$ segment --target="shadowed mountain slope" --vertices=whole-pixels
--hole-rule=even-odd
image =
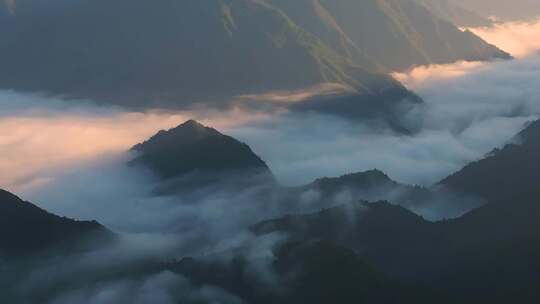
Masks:
[[[414,257],[419,247],[423,249],[428,244],[435,246],[441,241],[437,240],[440,235],[434,228],[434,224],[413,213],[402,207],[392,205],[387,202],[368,203],[358,202],[335,207],[307,215],[287,216],[279,219],[266,221],[254,226],[252,230],[258,235],[277,232],[284,233],[294,239],[324,239],[352,249],[374,263],[378,269],[382,269],[388,274],[394,275],[411,270],[399,265],[408,261],[418,267],[417,271],[420,271],[421,260],[427,257]],[[395,255],[399,247],[399,257]]]
[[[402,208],[383,203],[359,203],[338,207],[307,215],[290,216],[275,220],[263,222],[253,227],[253,231],[259,234],[279,232],[289,236],[291,240],[327,240],[352,249],[383,274],[398,281],[421,285],[444,292],[442,299],[464,303],[503,303],[513,298],[529,304],[539,300],[540,294],[534,291],[534,284],[538,279],[540,248],[537,243],[540,238],[540,207],[537,201],[529,201],[517,196],[513,202],[488,204],[458,219],[433,223],[424,220]]]
[[[482,197],[492,202],[511,200],[517,195],[531,199],[536,199],[540,197],[540,189],[536,183],[540,178],[540,121],[536,121],[530,124],[509,143],[502,148],[494,150],[485,158],[472,163],[440,182],[440,184],[454,190]]]
[[[188,277],[194,284],[202,286],[209,284],[220,287],[237,296],[247,303],[274,304],[281,303],[417,303],[429,303],[437,298],[431,290],[406,284],[400,284],[389,280],[352,250],[327,241],[310,240],[306,241],[295,241],[277,245],[272,250],[275,258],[266,271],[266,278],[262,278],[253,265],[266,263],[262,260],[245,258],[246,247],[227,254],[228,258],[215,260],[202,258],[196,259],[184,259],[169,266],[170,270]]]
[[[487,44],[471,33],[462,32],[450,23],[443,21],[418,4],[393,0],[342,1],[220,0],[197,1],[149,0],[55,0],[46,2],[35,0],[10,0],[10,5],[0,6],[0,67],[0,88],[44,93],[74,98],[88,98],[103,102],[138,108],[184,108],[202,103],[219,107],[228,105],[231,98],[239,95],[264,93],[279,90],[296,90],[327,83],[338,83],[352,89],[352,94],[325,100],[318,99],[300,106],[298,110],[310,110],[358,119],[384,118],[393,129],[407,131],[399,120],[407,109],[421,102],[419,98],[383,72],[423,64],[451,62],[457,60],[485,60],[498,57],[507,58],[507,54]]]
[[[0,190],[0,255],[17,256],[39,253],[48,249],[64,248],[66,249],[75,248],[86,239],[105,239],[112,238],[113,234],[97,222],[79,221],[57,216],[49,213],[28,202],[22,200],[16,196],[3,190]]]
[[[379,87],[401,87],[388,76],[372,72],[343,58],[314,35],[303,30],[281,11],[260,1],[244,0],[177,1],[171,0],[148,1],[144,0],[79,0],[66,4],[60,0],[56,2],[58,9],[44,9],[35,0],[19,0],[11,18],[15,19],[12,31],[20,31],[14,40],[0,48],[0,86],[4,88],[46,92],[74,97],[85,97],[132,106],[183,107],[200,101],[223,103],[223,99],[242,94],[278,90],[297,89],[328,82],[346,83],[362,94],[375,94]]]

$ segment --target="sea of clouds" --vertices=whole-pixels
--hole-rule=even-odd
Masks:
[[[197,110],[177,112],[163,111],[136,112],[116,107],[95,106],[91,101],[74,101],[34,94],[6,91],[0,93],[0,187],[12,191],[54,213],[80,219],[95,219],[121,235],[124,241],[119,247],[91,253],[86,259],[79,257],[34,270],[26,282],[27,288],[33,282],[42,282],[53,272],[61,281],[71,277],[70,269],[82,271],[105,260],[130,252],[134,261],[156,255],[187,255],[215,251],[244,243],[254,238],[244,229],[259,211],[252,203],[254,189],[237,192],[198,193],[189,197],[156,197],[151,192],[158,181],[150,175],[125,165],[132,155],[128,151],[131,146],[146,139],[161,129],[172,128],[188,119],[194,118],[248,144],[266,161],[281,184],[290,186],[304,184],[323,176],[334,176],[377,168],[385,172],[398,181],[411,184],[432,185],[469,162],[477,159],[511,139],[528,122],[540,116],[540,43],[540,22],[502,24],[490,29],[473,29],[476,33],[514,55],[516,60],[484,63],[458,63],[451,65],[421,67],[394,76],[423,98],[427,104],[410,114],[409,123],[423,126],[418,133],[408,136],[373,129],[359,122],[328,115],[247,109],[239,106],[228,110]],[[168,272],[140,280],[117,281],[90,286],[61,295],[52,303],[102,303],[104,299],[120,303],[149,297],[165,304],[172,301],[171,286],[185,286],[186,294],[195,298],[221,295],[233,302],[237,299],[214,288],[193,289],[183,278]],[[313,92],[312,88],[307,92],[291,92],[292,101],[299,102]],[[287,92],[280,92],[278,102],[287,101]],[[253,99],[265,98],[269,96],[242,96]]]

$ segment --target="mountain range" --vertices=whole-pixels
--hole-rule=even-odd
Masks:
[[[179,303],[188,304],[219,303],[294,304],[360,303],[417,304],[540,303],[540,255],[540,120],[531,122],[505,144],[431,186],[405,185],[376,169],[333,177],[322,177],[304,185],[292,187],[281,185],[264,159],[246,143],[191,119],[169,130],[163,130],[129,149],[128,171],[153,187],[153,193],[142,186],[124,196],[120,185],[106,185],[114,191],[103,204],[132,222],[168,220],[158,232],[130,233],[114,232],[96,221],[77,220],[53,214],[0,188],[0,303]],[[537,0],[406,0],[0,0],[0,88],[122,106],[131,110],[248,107],[334,115],[388,129],[402,135],[416,132],[405,120],[407,112],[424,105],[423,100],[390,76],[392,72],[409,70],[415,66],[470,61],[507,59],[511,56],[462,27],[493,26],[492,14],[505,20],[532,18],[540,12]],[[309,96],[284,102],[285,96]]]
[[[461,302],[502,303],[516,298],[521,303],[533,303],[538,296],[534,291],[533,283],[537,278],[537,274],[540,264],[536,262],[540,253],[537,243],[539,232],[538,218],[540,215],[538,205],[535,201],[528,201],[517,197],[512,204],[493,203],[477,209],[458,219],[439,222],[429,222],[402,208],[385,202],[373,203],[359,203],[325,210],[314,214],[288,217],[261,223],[253,228],[256,233],[286,233],[293,240],[325,240],[351,249],[386,276],[397,281],[413,283],[441,292],[440,300],[451,299]]]
[[[540,248],[537,244],[540,239],[540,206],[537,202],[537,187],[534,182],[510,183],[529,175],[535,167],[521,165],[538,163],[538,155],[535,149],[540,139],[539,120],[527,125],[508,145],[465,167],[431,189],[398,184],[378,170],[348,175],[338,178],[324,178],[302,187],[285,189],[272,182],[253,203],[264,207],[274,203],[269,193],[279,191],[284,199],[277,202],[289,205],[290,214],[255,222],[249,229],[258,239],[274,235],[286,236],[272,246],[273,261],[268,265],[268,278],[252,265],[266,261],[249,258],[255,249],[249,243],[200,257],[183,258],[173,262],[148,262],[130,273],[129,269],[105,273],[107,280],[112,277],[127,278],[166,271],[183,275],[194,286],[217,286],[247,302],[266,303],[295,303],[309,300],[313,303],[327,303],[335,300],[341,303],[357,302],[412,303],[505,303],[512,301],[535,303],[540,298],[535,285],[540,269]],[[137,166],[146,166],[159,176],[161,168],[152,162],[142,161],[145,152],[165,158],[175,156],[179,163],[160,175],[165,179],[187,174],[198,167],[211,175],[215,168],[230,169],[257,168],[269,172],[268,166],[244,144],[194,121],[189,121],[174,129],[162,132],[135,148],[140,158]],[[111,233],[96,222],[80,222],[58,217],[3,191],[0,196],[3,208],[0,224],[4,233],[2,251],[14,254],[34,254],[50,248],[77,248],[80,240],[93,233],[111,238]],[[430,198],[437,189],[447,187],[472,195],[483,196],[487,203],[479,207],[469,205],[469,211],[452,219],[430,221],[408,209],[410,205],[396,201],[375,201],[386,192],[407,192],[411,201],[425,197]],[[319,202],[332,201],[332,197],[347,188],[354,193],[348,201],[317,205],[314,209],[293,207],[305,204],[298,193],[317,192]],[[229,163],[220,163],[229,152],[241,148],[241,160]],[[357,200],[371,191],[370,202]],[[483,195],[489,187],[498,197]],[[469,178],[483,178],[483,183],[469,182]],[[463,196],[457,196],[450,203],[459,203]],[[506,167],[509,160],[516,162],[513,168]],[[188,158],[196,152],[204,157]],[[466,190],[455,185],[468,185]]]
[[[453,62],[457,60],[487,60],[511,57],[468,31],[461,31],[455,25],[414,1],[380,0],[355,1],[351,0],[330,1],[318,0],[283,1],[279,0],[211,0],[206,1],[142,0],[50,0],[46,4],[38,0],[6,0],[0,8],[0,31],[3,38],[0,44],[0,88],[44,93],[74,98],[85,98],[137,108],[183,108],[202,104],[222,106],[235,96],[268,92],[301,89],[324,83],[340,83],[354,92],[340,102],[346,105],[336,114],[347,113],[353,108],[356,118],[383,116],[388,110],[403,111],[403,103],[415,105],[419,99],[386,73],[418,65]],[[308,109],[325,112],[328,108],[318,104]]]
[[[536,203],[536,184],[523,181],[519,187],[503,187],[507,180],[524,181],[518,177],[534,171],[535,167],[526,168],[519,163],[537,163],[538,153],[516,154],[514,160],[518,162],[513,170],[506,169],[507,159],[497,157],[498,152],[465,167],[448,179],[464,179],[460,182],[469,186],[467,193],[477,195],[489,187],[495,194],[499,190],[506,195],[495,200],[490,196],[484,197],[488,203],[452,220],[429,221],[403,207],[385,201],[375,202],[352,202],[307,214],[297,214],[258,223],[251,228],[255,234],[261,236],[277,233],[287,235],[287,241],[277,244],[275,248],[276,261],[272,265],[278,280],[286,286],[296,286],[282,294],[269,290],[265,284],[250,278],[247,261],[243,261],[241,250],[229,259],[232,265],[212,259],[185,259],[169,266],[173,271],[186,275],[199,284],[212,284],[226,289],[248,301],[264,303],[282,303],[292,299],[299,301],[311,299],[316,303],[328,303],[329,299],[340,299],[340,303],[363,301],[380,294],[380,288],[387,290],[385,303],[430,303],[434,301],[442,303],[502,303],[516,299],[522,303],[533,303],[539,297],[531,283],[536,280],[540,264],[536,262],[540,252],[537,242],[540,236],[539,223],[540,209]],[[331,200],[332,194],[348,187],[365,194],[383,185],[390,189],[404,186],[392,181],[382,172],[375,170],[363,173],[347,175],[340,178],[324,178],[304,187],[304,189],[317,189],[325,201]],[[539,121],[530,124],[512,140],[513,144],[502,149],[530,149],[540,138]],[[350,279],[345,273],[358,276],[357,281],[367,280],[374,286],[368,291],[349,285]],[[475,176],[464,173],[477,164],[486,162],[491,165]],[[331,267],[342,267],[337,261],[341,261],[356,271],[352,272],[343,270],[344,275],[332,274]],[[433,188],[450,187],[450,183],[442,182]],[[472,183],[466,178],[481,179],[482,183]],[[416,192],[426,195],[427,189],[417,188]],[[461,198],[456,195],[454,203],[459,203]]]
[[[233,292],[244,300],[265,303],[281,303],[291,298],[300,301],[311,299],[316,303],[328,303],[329,299],[339,299],[340,303],[359,302],[366,303],[375,295],[380,295],[379,288],[386,290],[384,303],[501,303],[516,301],[520,303],[535,303],[539,296],[534,283],[538,280],[540,249],[537,242],[540,238],[540,206],[537,202],[537,185],[533,182],[529,183],[528,174],[536,168],[525,169],[520,163],[537,163],[539,153],[515,154],[516,167],[510,170],[507,166],[508,160],[505,154],[496,153],[468,166],[448,179],[457,180],[463,178],[464,185],[472,176],[466,173],[479,164],[488,164],[477,178],[482,179],[482,183],[470,183],[468,193],[481,194],[489,187],[495,193],[500,190],[502,195],[495,198],[487,196],[488,203],[452,220],[429,221],[405,208],[385,201],[375,202],[352,202],[306,214],[296,214],[261,222],[250,228],[258,236],[275,234],[286,235],[286,240],[274,246],[276,259],[271,266],[281,284],[294,287],[281,293],[271,289],[263,283],[250,279],[247,262],[243,261],[241,250],[226,260],[216,264],[215,259],[185,259],[171,265],[169,269],[190,277],[198,284],[212,284]],[[528,125],[504,150],[528,149],[540,140],[539,120]],[[349,275],[358,275],[357,281],[369,280],[373,286],[372,293],[350,284]],[[362,181],[367,185],[387,180],[382,173],[374,171]],[[323,188],[335,188],[340,179],[324,179],[314,183]],[[342,275],[332,272],[332,265],[341,270],[341,261],[355,271],[344,270]],[[341,178],[344,185],[351,180],[363,180],[353,175]],[[504,187],[510,181],[516,182],[523,181],[519,186],[511,183]]]
[[[361,200],[371,201],[388,200],[437,220],[443,214],[448,217],[460,216],[467,211],[482,204],[485,200],[472,193],[462,193],[443,186],[425,187],[398,183],[380,170],[371,170],[335,177],[323,177],[303,186],[293,187],[280,186],[276,181],[268,165],[245,144],[212,128],[202,125],[192,119],[172,129],[160,131],[148,140],[135,146],[131,150],[134,154],[129,164],[135,167],[149,170],[161,180],[155,192],[165,194],[191,192],[198,189],[212,188],[241,190],[247,187],[258,187],[258,201],[268,205],[272,205],[284,212],[293,212],[308,208],[315,210],[333,206],[338,202],[353,202]],[[267,202],[270,196],[273,202]],[[435,212],[427,214],[427,210]]]

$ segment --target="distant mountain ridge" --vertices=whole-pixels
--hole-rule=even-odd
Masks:
[[[540,140],[540,120],[526,126],[507,147],[494,153],[480,162],[489,164],[486,172],[471,170],[473,179],[482,179],[499,198],[452,220],[429,221],[393,201],[350,201],[335,205],[329,205],[313,212],[294,210],[289,215],[263,220],[250,227],[250,231],[260,238],[284,237],[270,247],[272,260],[268,261],[268,253],[254,261],[250,244],[205,256],[182,259],[164,266],[167,270],[184,275],[194,284],[218,286],[247,302],[266,303],[296,303],[308,301],[312,303],[329,303],[336,299],[345,303],[355,303],[369,300],[380,301],[382,291],[385,303],[504,303],[516,301],[520,303],[536,303],[540,297],[536,285],[540,268],[540,207],[535,177],[519,186],[508,188],[498,182],[504,183],[535,170],[539,154],[536,149]],[[431,189],[401,185],[377,169],[361,173],[351,174],[336,178],[323,178],[296,190],[316,193],[321,201],[331,201],[333,195],[348,189],[360,193],[374,191],[381,186],[388,186],[387,190],[412,191],[429,196]],[[516,163],[515,167],[496,168],[507,163],[507,152]],[[293,192],[285,201],[307,203]],[[263,276],[253,270],[254,265],[267,265]],[[350,283],[366,281],[366,289]],[[457,204],[464,197],[458,195],[454,199]],[[533,162],[533,166],[527,168],[524,164]]]

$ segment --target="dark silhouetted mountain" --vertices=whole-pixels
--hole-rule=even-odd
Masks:
[[[131,149],[138,154],[129,164],[136,165],[141,165],[148,168],[164,181],[171,181],[175,187],[188,188],[212,184],[217,182],[224,183],[241,180],[249,183],[268,182],[273,181],[272,174],[265,162],[254,153],[249,146],[229,136],[224,135],[212,128],[206,127],[193,120],[190,120],[177,127],[166,131],[161,131],[143,143],[136,145]]]
[[[108,239],[113,237],[113,234],[97,222],[77,221],[70,219],[57,216],[49,213],[28,202],[22,200],[16,196],[6,191],[0,190],[0,256],[17,256],[41,253],[43,251],[50,249],[62,248],[66,249],[75,248],[88,238],[88,240],[99,239]]]
[[[461,170],[441,181],[440,184],[453,190],[479,196],[486,199],[491,202],[500,201],[508,201],[518,196],[528,195],[528,198],[533,199],[540,197],[540,189],[537,184],[540,177],[540,121],[536,121],[528,126],[513,139],[511,143],[500,149],[496,149],[485,158],[467,165]]]
[[[387,202],[370,203],[364,202],[358,202],[331,208],[313,214],[292,216],[288,216],[280,219],[263,222],[253,227],[253,231],[258,234],[264,234],[278,231],[287,232],[307,238],[315,235],[327,239],[332,239],[337,242],[351,246],[351,242],[360,247],[367,245],[372,246],[372,242],[388,242],[388,235],[404,234],[413,238],[419,235],[418,231],[422,231],[429,224],[426,220],[402,207],[392,205]],[[402,243],[409,240],[401,239]]]
[[[436,229],[434,224],[400,206],[396,206],[386,202],[369,203],[358,202],[335,207],[311,214],[304,215],[288,216],[275,220],[266,221],[252,227],[252,231],[259,235],[276,232],[280,232],[291,236],[293,240],[325,239],[354,250],[388,275],[394,276],[406,274],[410,276],[411,269],[400,264],[407,263],[414,265],[419,273],[423,267],[432,267],[427,261],[421,261],[427,257],[416,256],[419,249],[423,249],[427,246],[438,246],[442,239],[438,239],[440,235]]]
[[[494,303],[506,303],[513,301],[521,303],[537,303],[540,299],[540,293],[533,287],[540,277],[540,247],[538,242],[540,238],[540,206],[536,198],[532,199],[524,195],[517,195],[509,200],[488,204],[458,219],[440,223],[440,227],[447,236],[449,243],[440,247],[440,257],[445,261],[440,263],[441,271],[431,278],[436,285],[447,286],[449,291],[471,302]]]
[[[534,284],[539,279],[540,259],[540,204],[534,199],[518,195],[506,202],[498,202],[485,205],[457,219],[438,222],[428,222],[404,209],[387,203],[360,203],[341,206],[308,215],[288,216],[280,219],[263,222],[253,227],[253,231],[259,234],[279,232],[289,236],[291,240],[327,240],[352,249],[385,276],[401,282],[407,282],[425,286],[445,293],[444,299],[462,303],[503,303],[513,298],[521,303],[536,303],[540,298],[540,294],[534,291]]]
[[[494,58],[510,58],[510,56],[496,47],[487,43],[469,31],[461,31],[456,26],[423,5],[411,0],[304,0],[300,1],[268,0],[272,4],[282,8],[295,22],[316,35],[325,26],[331,32],[339,33],[340,38],[322,39],[329,45],[343,50],[345,46],[354,45],[359,51],[352,47],[345,47],[346,53],[355,58],[355,54],[360,53],[363,58],[368,58],[377,64],[391,70],[401,70],[417,65],[454,62],[460,60],[488,60]]]
[[[227,260],[205,259],[185,259],[168,267],[173,271],[189,278],[197,285],[212,285],[220,287],[237,296],[247,303],[347,303],[428,303],[435,299],[434,293],[425,289],[393,283],[377,271],[352,250],[336,245],[330,241],[305,241],[289,242],[275,246],[274,251],[275,260],[266,271],[267,281],[261,280],[261,273],[254,271],[254,265],[265,261],[247,260],[241,250]]]

